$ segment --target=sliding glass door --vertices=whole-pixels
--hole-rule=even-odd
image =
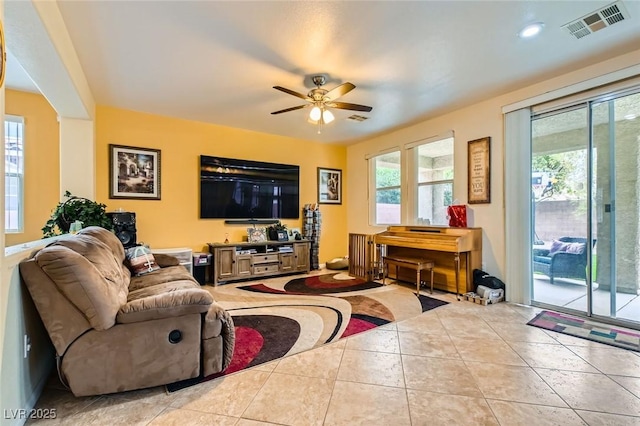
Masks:
[[[532,120],[532,158],[533,274],[532,299],[534,304],[547,305],[562,310],[640,324],[640,299],[638,295],[640,279],[640,183],[640,93],[635,92],[613,97],[596,99],[567,108],[535,116]]]

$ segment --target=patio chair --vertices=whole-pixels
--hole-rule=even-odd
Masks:
[[[563,278],[586,279],[587,256],[586,243],[586,238],[574,237],[563,237],[553,241],[549,249],[533,249],[533,267],[534,271],[549,276],[552,285],[555,278]],[[595,246],[595,239],[593,243]]]

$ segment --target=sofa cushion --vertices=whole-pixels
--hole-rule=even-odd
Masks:
[[[121,307],[117,315],[117,323],[131,323],[196,313],[203,313],[208,311],[209,307],[213,302],[213,298],[210,293],[196,286],[190,281],[175,281],[142,288],[129,293],[129,301]]]
[[[176,281],[190,281],[195,289],[201,287],[184,266],[178,265],[179,266],[164,267],[159,270],[140,276],[136,276],[132,277],[129,286],[129,291],[133,292],[139,289],[165,283]]]
[[[34,260],[47,276],[51,279],[62,294],[82,312],[94,329],[98,330],[105,330],[115,325],[115,318],[119,309],[127,300],[130,275],[108,245],[93,236],[84,234],[78,234],[72,237],[58,240],[39,251],[34,255]]]

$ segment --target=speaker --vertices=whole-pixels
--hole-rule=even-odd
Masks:
[[[110,212],[106,214],[111,220],[113,224],[114,232],[123,245],[125,249],[136,245],[136,222],[135,213],[131,212]]]

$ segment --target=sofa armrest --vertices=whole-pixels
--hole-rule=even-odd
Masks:
[[[210,306],[213,302],[213,298],[208,291],[197,288],[186,288],[173,291],[154,294],[131,300],[121,307],[116,317],[116,323],[131,323],[179,316],[196,313],[204,313],[208,311]]]
[[[533,251],[533,256],[541,256],[548,257],[549,255],[549,250],[547,249],[540,249],[534,248]]]

